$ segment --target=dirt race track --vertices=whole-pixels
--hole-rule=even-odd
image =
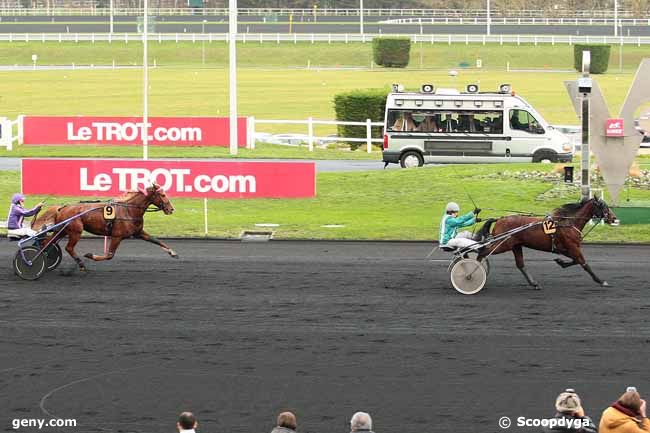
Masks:
[[[0,242],[0,431],[11,431],[11,421],[18,418],[76,418],[77,428],[41,430],[76,432],[173,432],[178,412],[193,409],[200,421],[199,433],[269,433],[279,410],[296,410],[300,433],[349,432],[349,418],[357,409],[372,413],[375,432],[425,433],[497,433],[500,416],[552,417],[556,393],[572,386],[581,394],[586,411],[598,420],[600,412],[631,384],[650,396],[650,378],[646,370],[650,353],[650,286],[648,282],[650,247],[590,246],[585,252],[594,270],[613,286],[600,288],[580,268],[560,269],[549,255],[525,251],[529,269],[543,285],[543,291],[529,291],[509,254],[493,258],[487,287],[478,296],[461,296],[450,288],[446,262],[425,260],[432,245],[421,243],[248,242],[170,241],[182,258],[173,260],[154,246],[136,240],[123,243],[114,261],[89,265],[88,273],[69,272],[73,263],[67,256],[61,268],[35,282],[23,282],[13,275],[10,264],[16,245]],[[78,252],[101,251],[100,241],[82,241]],[[511,427],[510,432],[536,432],[540,429]],[[436,253],[433,259],[448,259],[444,253]]]

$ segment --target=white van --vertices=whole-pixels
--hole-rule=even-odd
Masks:
[[[501,85],[498,92],[479,92],[477,85],[468,85],[466,93],[453,89],[435,89],[433,85],[424,84],[419,92],[403,92],[402,85],[393,85],[393,90],[387,98],[384,129],[383,160],[386,164],[399,163],[405,168],[421,166],[425,163],[486,163],[509,162],[572,162],[573,146],[570,139],[547,123],[538,112],[523,99],[512,92],[508,84]]]

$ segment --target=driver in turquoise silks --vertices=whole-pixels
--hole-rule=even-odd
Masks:
[[[476,243],[471,232],[467,231],[458,232],[458,229],[471,226],[482,220],[478,216],[481,210],[477,208],[472,212],[459,216],[460,208],[456,202],[451,202],[447,204],[445,213],[442,218],[440,226],[439,245],[457,248],[463,248],[472,245]]]

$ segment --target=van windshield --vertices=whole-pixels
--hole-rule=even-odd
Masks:
[[[503,134],[503,111],[470,111],[466,110],[458,111],[411,110],[392,109],[388,111],[386,129],[388,131],[436,132],[452,133]]]

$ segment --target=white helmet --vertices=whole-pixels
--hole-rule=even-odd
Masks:
[[[460,210],[460,208],[458,204],[454,202],[449,202],[446,206],[446,212],[459,212]]]

